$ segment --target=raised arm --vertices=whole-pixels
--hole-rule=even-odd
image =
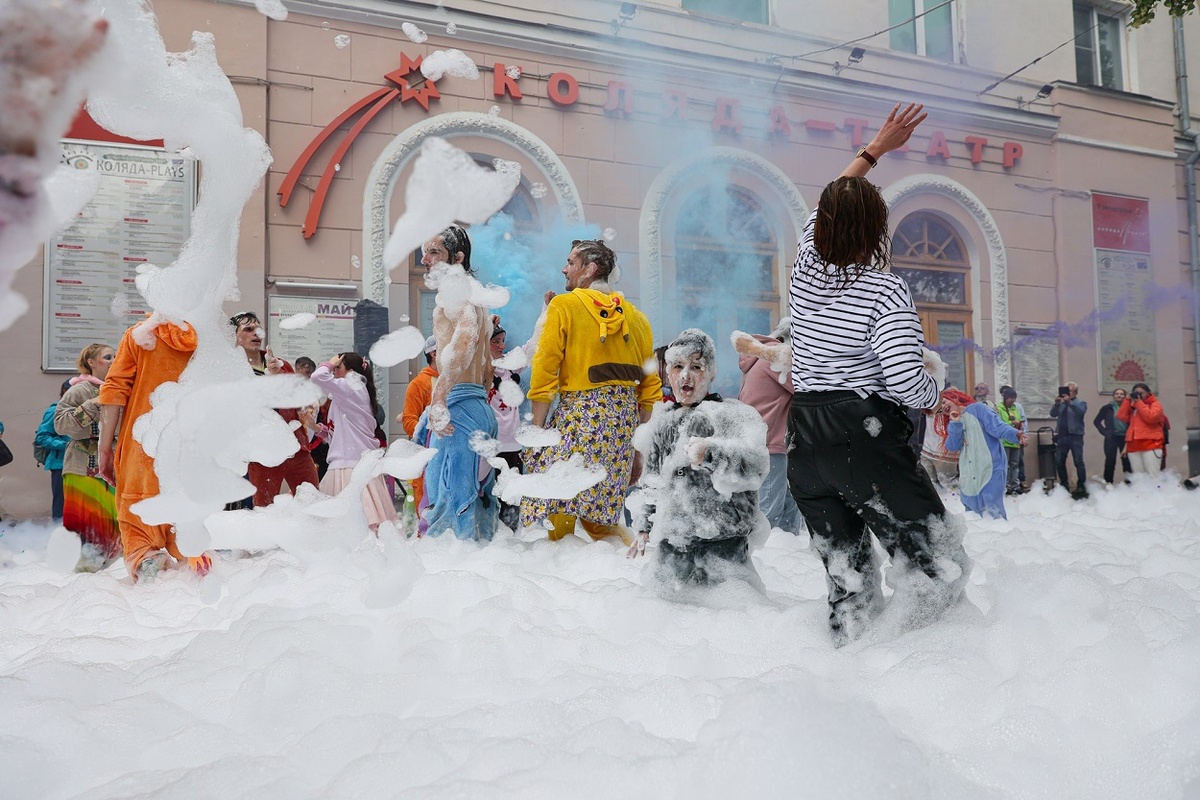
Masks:
[[[840,177],[863,177],[884,155],[905,145],[915,129],[928,115],[923,112],[923,105],[911,103],[901,112],[899,103],[892,109],[880,130],[874,137],[854,158],[841,173]]]

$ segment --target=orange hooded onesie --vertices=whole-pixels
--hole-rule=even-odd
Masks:
[[[173,527],[167,524],[152,526],[145,524],[138,515],[130,510],[131,505],[160,492],[153,461],[133,437],[134,422],[143,414],[151,410],[150,395],[161,384],[177,380],[186,367],[198,343],[194,328],[184,329],[169,323],[162,323],[152,330],[154,348],[146,349],[135,340],[132,327],[123,334],[114,360],[99,393],[98,402],[102,405],[120,405],[124,409],[114,454],[118,521],[125,560],[131,574],[136,576],[138,565],[152,551],[163,549],[180,562],[187,563],[187,558],[177,549]]]

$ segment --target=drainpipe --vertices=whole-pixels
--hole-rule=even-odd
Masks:
[[[1183,137],[1191,141],[1193,149],[1186,162],[1184,171],[1188,222],[1188,238],[1192,287],[1192,303],[1194,334],[1194,351],[1197,361],[1197,368],[1200,372],[1200,222],[1198,218],[1196,165],[1200,160],[1200,132],[1193,128],[1190,107],[1183,23],[1182,18],[1173,18],[1175,65],[1180,114],[1180,130]],[[1198,456],[1192,454],[1194,433],[1189,430],[1189,473],[1196,473]]]

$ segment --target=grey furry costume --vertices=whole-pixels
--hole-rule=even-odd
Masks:
[[[657,578],[673,586],[716,583],[735,575],[760,583],[749,560],[750,537],[764,540],[771,530],[758,505],[758,490],[769,472],[766,425],[755,408],[711,393],[691,408],[670,401],[655,407],[651,419],[635,432],[634,447],[645,456],[640,492],[630,502],[636,530],[651,532],[658,545]],[[706,438],[707,451],[700,465],[693,466],[688,453],[692,438]]]

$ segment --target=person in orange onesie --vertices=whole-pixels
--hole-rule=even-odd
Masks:
[[[398,420],[408,436],[412,438],[422,413],[430,405],[434,386],[439,376],[436,365],[436,340],[431,336],[426,342],[424,350],[427,364],[410,383],[406,392],[403,410]],[[414,506],[419,513],[424,493],[424,485],[423,476],[412,480]],[[429,443],[418,442],[424,446]]]
[[[130,507],[143,499],[159,495],[159,485],[153,462],[133,436],[134,422],[151,408],[150,396],[159,385],[179,379],[197,346],[195,328],[185,329],[167,322],[156,322],[153,316],[125,331],[98,397],[101,408],[101,425],[98,452],[100,477],[116,487],[117,517],[125,561],[134,580],[151,577],[169,564],[172,557],[201,575],[207,573],[212,563],[208,556],[186,557],[178,550],[173,525],[146,525]],[[123,417],[124,423],[117,434],[118,423]]]

